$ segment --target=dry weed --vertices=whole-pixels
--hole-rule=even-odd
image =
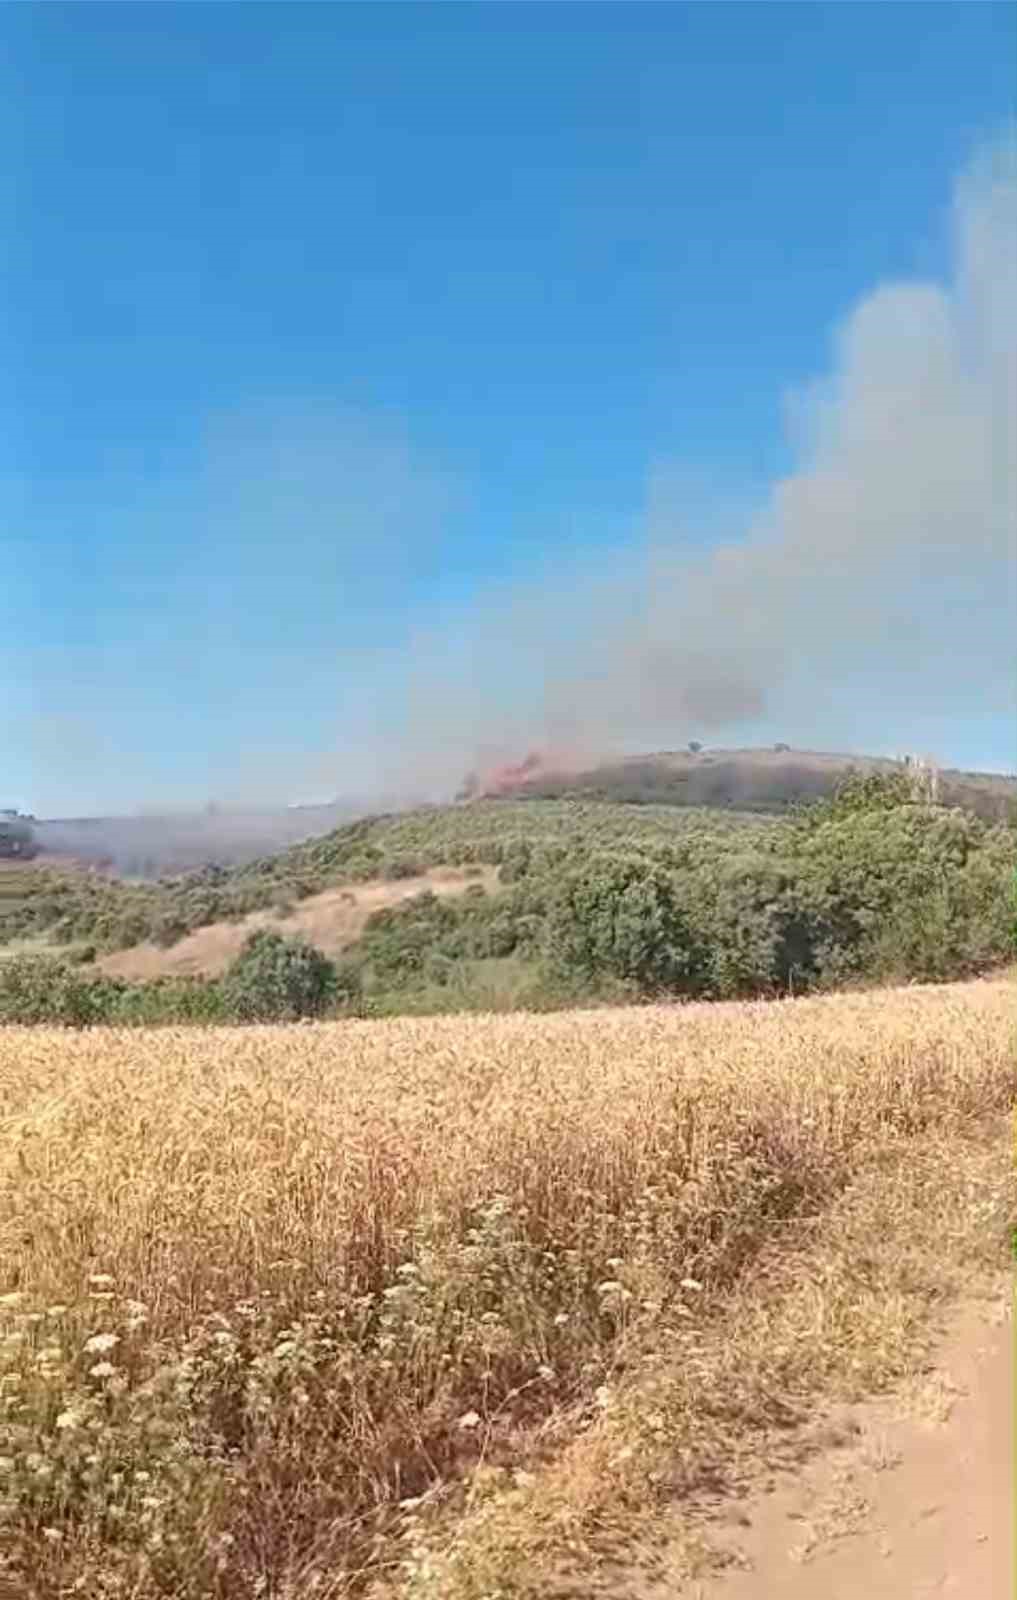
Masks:
[[[792,1420],[801,1399],[831,1377],[862,1387],[899,1373],[929,1291],[929,1238],[945,1263],[960,1261],[980,1229],[991,1255],[1003,1224],[991,1175],[960,1155],[1013,1100],[1012,985],[987,982],[787,1003],[149,1033],[0,1031],[0,1394],[0,1577],[34,1600],[77,1592],[115,1600],[340,1596],[372,1584],[421,1596],[538,1594],[550,1561],[639,1521],[667,1496],[702,1487],[721,1444]]]

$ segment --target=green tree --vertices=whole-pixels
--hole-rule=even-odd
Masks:
[[[716,998],[732,998],[804,990],[815,980],[824,931],[822,921],[794,863],[769,854],[745,853],[704,865],[696,875],[696,923],[707,951],[708,990]]]
[[[222,982],[222,992],[227,1011],[241,1021],[288,1021],[323,1015],[340,997],[337,969],[325,955],[304,940],[286,937],[271,930],[260,930],[250,935]]]
[[[833,794],[827,798],[792,807],[792,811],[806,828],[814,828],[852,816],[890,811],[914,800],[914,787],[911,777],[904,769],[889,771],[849,772],[838,784]]]
[[[562,977],[578,977],[592,984],[605,977],[633,985],[642,993],[688,991],[694,987],[702,966],[701,955],[671,876],[646,861],[598,857],[580,870],[564,875],[551,899],[546,930],[546,954],[552,970]]]

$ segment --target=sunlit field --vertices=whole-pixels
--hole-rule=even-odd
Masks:
[[[642,1518],[796,1413],[815,1391],[875,1388],[906,1370],[930,1307],[1005,1250],[1008,1200],[999,1133],[1016,1087],[1012,979],[789,1002],[225,1029],[100,1031],[0,1030],[0,1553],[0,1593],[30,1597],[286,1597],[358,1594],[537,1596],[551,1564]]]

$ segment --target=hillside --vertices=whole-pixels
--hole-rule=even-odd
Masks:
[[[570,799],[779,815],[804,802],[829,796],[851,772],[893,772],[900,764],[883,758],[767,748],[660,752],[577,768],[551,758],[532,756],[519,765],[466,781],[463,792],[475,798]],[[246,812],[214,811],[190,815],[53,819],[37,823],[38,842],[48,858],[74,860],[131,878],[153,879],[162,875],[196,871],[210,863],[241,868],[309,840],[322,838],[363,814],[338,800],[332,804]],[[967,809],[989,821],[1003,820],[1017,800],[1017,778],[947,769],[939,774],[942,803]],[[408,813],[408,807],[380,803],[373,809]]]
[[[889,773],[900,770],[901,763],[885,758],[773,748],[663,752],[603,763],[561,775],[534,762],[534,770],[519,769],[508,787],[516,798],[582,798],[641,804],[649,803],[726,809],[779,815],[802,803],[829,797],[848,774]],[[964,808],[989,821],[1004,820],[1017,800],[1017,777],[945,769],[938,772],[939,798],[944,805]],[[496,787],[504,793],[503,784],[496,779]]]
[[[255,862],[141,884],[26,864],[0,881],[0,1012],[11,1020],[208,1021],[364,1012],[371,1015],[530,1009],[653,998],[724,999],[775,996],[875,982],[956,978],[984,972],[1012,959],[1014,947],[1014,830],[915,794],[906,773],[857,775],[831,798],[788,816],[586,799],[505,798],[363,819]]]
[[[193,930],[271,910],[285,916],[298,904],[329,889],[417,879],[434,868],[496,866],[519,849],[551,850],[576,863],[595,851],[622,852],[676,844],[713,855],[736,839],[748,849],[774,829],[773,820],[708,811],[563,800],[490,800],[478,804],[441,807],[360,819],[271,855],[229,868],[215,866],[150,882],[127,882],[99,873],[41,863],[7,868],[0,876],[0,946],[44,936],[58,947],[94,943],[99,952],[121,950],[150,941],[169,948]]]
[[[361,937],[371,916],[425,893],[447,898],[462,894],[475,884],[491,890],[497,886],[495,869],[436,868],[396,881],[373,881],[347,888],[328,888],[299,902],[290,910],[254,911],[237,920],[211,923],[193,930],[167,949],[150,942],[104,956],[97,965],[109,975],[138,981],[169,976],[220,976],[240,952],[246,939],[258,929],[272,929],[285,936],[303,938],[331,959],[339,958]]]

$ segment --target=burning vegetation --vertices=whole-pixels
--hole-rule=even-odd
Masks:
[[[465,802],[483,798],[495,798],[508,796],[539,780],[566,778],[582,771],[590,761],[581,759],[574,753],[531,750],[522,761],[499,763],[484,769],[471,771],[463,781],[455,797],[457,802]]]

